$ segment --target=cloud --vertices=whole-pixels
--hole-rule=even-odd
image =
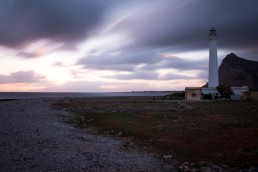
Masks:
[[[84,39],[91,34],[95,34],[104,30],[106,34],[119,31],[128,33],[136,42],[135,46],[147,47],[151,48],[168,46],[175,51],[202,49],[207,46],[207,39],[208,31],[212,25],[216,27],[221,40],[220,45],[227,48],[238,47],[247,47],[251,45],[257,45],[258,35],[258,23],[256,19],[258,12],[256,8],[258,1],[254,0],[242,1],[241,0],[235,1],[231,0],[227,1],[220,0],[214,1],[201,0],[195,1],[188,0],[180,1],[160,0],[162,1],[133,1],[127,2],[107,0],[108,1],[94,0],[89,0],[85,1],[81,0],[43,0],[2,0],[0,3],[0,44],[13,47],[22,46],[27,43],[33,41],[43,38],[51,39],[68,43],[75,42],[79,40]],[[27,54],[28,58],[33,55]],[[67,44],[63,47],[69,47]]]
[[[191,77],[186,74],[177,74],[181,71],[189,71],[188,73],[195,70],[207,70],[208,63],[208,59],[192,60],[184,59],[179,57],[173,56],[166,57],[166,54],[162,54],[162,49],[160,52],[156,51],[148,50],[138,50],[143,53],[137,53],[139,52],[129,54],[126,53],[120,54],[117,56],[106,55],[92,56],[88,56],[80,60],[77,64],[82,65],[85,69],[100,70],[109,70],[117,72],[118,74],[110,76],[108,78],[112,77],[120,80],[124,80],[128,79],[133,80],[133,79],[154,80],[163,80],[168,79],[166,80],[177,79],[188,79],[197,78],[198,76]],[[160,70],[172,70],[177,71],[177,73],[173,73],[160,76]],[[103,73],[104,78],[106,73]],[[128,73],[122,73],[126,71]]]
[[[119,72],[124,71],[131,72],[126,74],[118,74],[113,77],[117,79],[143,79],[147,80],[178,79],[186,79],[206,77],[208,65],[208,33],[211,26],[215,26],[219,35],[219,53],[221,47],[235,50],[239,47],[250,50],[250,45],[256,45],[258,39],[254,39],[258,34],[257,30],[258,24],[255,18],[258,14],[257,10],[250,4],[258,2],[250,0],[250,3],[244,3],[241,1],[230,1],[208,2],[204,0],[194,1],[170,1],[164,0],[159,2],[151,1],[147,3],[136,1],[131,1],[128,6],[118,6],[123,9],[129,8],[133,11],[123,10],[120,9],[115,21],[110,25],[106,31],[111,34],[118,32],[125,32],[133,38],[134,42],[127,46],[120,48],[120,53],[115,56],[108,54],[88,55],[81,59],[78,63],[86,69],[103,70],[111,70]],[[186,58],[178,56],[170,56],[168,59],[161,56],[167,52],[173,54],[180,52],[190,51],[207,50],[206,58],[201,58],[195,59],[196,55]],[[160,77],[157,71],[162,69],[174,69],[182,71],[202,70],[206,72],[199,72],[195,77],[173,73]],[[249,11],[244,14],[239,12],[240,9]],[[252,52],[258,51],[255,48]],[[113,13],[118,13],[115,9]],[[135,8],[136,3],[139,7]]]
[[[258,43],[258,23],[256,17],[258,14],[256,7],[258,6],[258,1],[254,0],[242,1],[235,1],[231,0],[227,1],[220,0],[216,1],[199,0],[197,1],[175,1],[169,3],[168,1],[160,1],[165,4],[158,6],[153,6],[148,8],[144,8],[132,15],[127,16],[113,27],[113,30],[120,30],[128,31],[135,40],[138,46],[159,47],[169,46],[173,50],[178,51],[202,49],[207,46],[207,40],[208,32],[211,26],[215,26],[218,32],[220,41],[220,46],[227,48],[241,47],[245,48]]]
[[[135,79],[148,80],[155,80],[159,79],[158,75],[160,75],[156,72],[154,71],[149,72],[151,71],[137,70],[139,71],[135,71],[128,74],[118,74],[114,76],[111,77],[113,77],[120,80],[131,80]]]
[[[53,66],[60,67],[67,67],[67,65],[66,65],[62,62],[58,61],[57,63],[56,61],[53,65]]]
[[[0,75],[0,83],[22,83],[26,83],[45,82],[45,77],[35,72],[39,71],[44,72],[47,78],[52,78],[53,83],[73,81],[63,85],[59,90],[87,90],[83,88],[90,90],[99,90],[103,89],[114,90],[129,89],[129,85],[137,90],[135,86],[142,88],[141,83],[146,82],[153,84],[158,83],[156,88],[163,88],[160,83],[173,80],[177,82],[181,79],[180,87],[184,84],[183,81],[191,80],[197,83],[199,79],[207,78],[208,56],[208,33],[211,26],[215,27],[219,36],[218,45],[219,61],[227,53],[233,52],[244,58],[257,60],[258,33],[257,10],[258,0],[218,0],[214,1],[210,0],[145,0],[141,1],[137,0],[124,1],[104,0],[0,0],[0,38],[1,58],[12,64],[8,58],[12,58],[16,66],[27,66],[28,71],[15,72],[8,75]],[[84,79],[106,81],[102,82],[76,82]],[[4,64],[2,71],[10,71],[8,65]],[[50,69],[55,72],[54,76],[50,73]],[[44,66],[37,69],[36,64]],[[154,88],[148,85],[144,88]],[[139,83],[126,84],[137,81]],[[64,76],[65,72],[70,76]],[[55,87],[56,91],[60,87]]]
[[[138,91],[155,90],[171,90],[171,87],[165,80],[163,84],[164,88],[160,89],[157,87],[157,83],[147,82],[133,82],[135,81],[129,82],[113,82],[93,81],[74,81],[72,82],[68,82],[64,84],[60,85],[54,85],[51,87],[46,88],[37,90],[37,91],[66,92],[71,92],[71,90],[77,92],[108,92],[127,91]]]
[[[43,0],[2,0],[0,3],[0,44],[14,47],[23,46],[28,43],[44,38],[66,43],[62,48],[73,47],[66,44],[73,43],[86,38],[87,36],[103,33],[107,34],[119,32],[127,32],[135,42],[134,47],[149,48],[168,47],[173,51],[195,50],[200,49],[207,48],[207,38],[208,32],[211,26],[215,26],[218,32],[220,41],[219,46],[226,48],[233,48],[238,49],[238,47],[246,48],[252,46],[257,45],[258,35],[258,23],[256,19],[258,12],[256,8],[258,1],[254,0],[242,1],[241,0],[235,1],[231,0],[227,1],[220,0],[216,1],[199,0],[197,1],[186,0],[182,1],[174,1],[166,0],[156,1],[152,0],[146,1],[138,1],[134,0],[129,2],[108,0],[104,2],[100,0],[89,0],[85,1],[81,0]],[[30,58],[38,54],[23,53],[24,56]]]
[[[165,69],[176,69],[181,71],[194,70],[201,70],[205,69],[206,71],[208,62],[206,59],[202,60],[194,60],[183,59],[179,57],[171,57],[169,58],[159,58],[159,62],[158,60],[157,63],[146,65],[142,68],[145,70],[152,71],[152,70]]]
[[[101,86],[106,82],[94,81],[71,81],[66,83],[65,83],[61,85],[53,85],[49,87],[44,88],[43,90],[39,90],[39,91],[43,91],[60,92],[72,92],[70,91],[79,92],[100,92],[102,91]]]
[[[178,80],[185,79],[183,80],[190,79],[202,79],[203,76],[207,77],[199,70],[193,70],[189,72],[180,73],[179,71],[175,70],[169,70],[165,71],[165,74],[162,74],[162,71],[156,70],[152,71],[142,70],[136,70],[132,72],[125,74],[118,74],[111,77],[118,79],[119,80],[154,80],[158,81],[163,80]]]
[[[24,58],[29,59],[33,58],[38,57],[38,54],[33,52],[31,53],[24,52],[21,52],[17,53],[17,56],[23,57]]]
[[[47,38],[62,41],[74,41],[86,36],[100,21],[106,3],[98,0],[89,0],[85,1],[81,0],[42,0],[1,0],[0,5],[0,44],[13,47],[21,46],[26,43],[32,41],[42,38]]]
[[[46,81],[46,78],[42,75],[38,74],[33,71],[19,71],[17,72],[12,73],[9,75],[0,75],[0,84],[17,83],[35,83],[42,82]]]
[[[158,55],[154,52],[150,50],[146,50],[137,51],[133,52],[131,48],[129,52],[126,51],[117,55],[108,54],[94,55],[90,55],[83,58],[79,60],[77,64],[82,65],[87,69],[107,70],[122,71],[132,71],[138,65],[143,63],[144,64],[151,64],[156,63],[160,60],[159,59]]]

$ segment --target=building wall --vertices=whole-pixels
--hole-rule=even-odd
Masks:
[[[207,88],[202,88],[202,93],[204,94],[208,94],[215,95],[219,94],[216,87],[210,87],[212,88],[209,87]]]
[[[258,91],[251,91],[249,97],[248,98],[252,100],[258,100]]]
[[[185,90],[185,97],[186,101],[197,101],[201,100],[202,95],[201,90],[201,88],[197,87],[191,87],[193,88],[186,87]]]
[[[245,86],[241,87],[231,87],[232,90],[234,94],[239,95],[240,95],[244,92],[248,92],[249,90],[249,88]]]

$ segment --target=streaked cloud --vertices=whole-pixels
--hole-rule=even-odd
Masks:
[[[17,83],[36,83],[45,81],[46,78],[43,75],[35,73],[34,71],[19,71],[17,72],[12,73],[9,75],[0,75],[0,84],[4,84]]]
[[[13,84],[15,90],[20,87],[24,90],[38,90],[49,91],[53,90],[58,91],[104,91],[147,90],[182,89],[186,86],[198,86],[207,81],[208,55],[208,33],[211,26],[215,27],[219,36],[218,45],[219,63],[229,53],[233,52],[242,57],[258,61],[257,53],[258,37],[257,6],[258,0],[230,0],[226,1],[220,0],[213,1],[209,0],[141,0],[122,1],[114,0],[31,0],[1,0],[0,5],[0,86],[0,90],[8,90],[7,84]],[[36,84],[46,82],[40,86]]]

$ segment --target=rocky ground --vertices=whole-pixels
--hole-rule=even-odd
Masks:
[[[134,148],[125,147],[125,142],[96,135],[89,130],[84,130],[72,127],[72,126],[63,122],[63,116],[70,115],[63,111],[54,109],[49,105],[52,100],[42,99],[32,99],[5,101],[0,101],[0,171],[162,171],[162,161],[156,155],[140,151]]]
[[[171,154],[160,155],[147,152],[142,150],[132,142],[124,138],[115,138],[107,135],[105,136],[97,134],[94,130],[88,129],[77,128],[63,121],[72,114],[65,108],[58,108],[52,104],[58,100],[55,98],[40,98],[38,99],[10,100],[0,100],[0,171],[161,171],[165,172],[186,171],[198,171],[202,172],[221,171],[233,172],[242,171],[257,172],[257,166],[250,166],[245,168],[231,167],[224,165],[216,165],[211,162],[198,162],[194,163],[180,162]]]

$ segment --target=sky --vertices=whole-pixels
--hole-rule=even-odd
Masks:
[[[243,58],[258,61],[258,0],[134,0],[26,0],[0,0],[0,92],[25,91],[39,92],[108,92],[135,91],[163,91],[182,90],[186,87],[205,85],[208,78],[208,64],[209,50],[208,36],[210,28],[214,27],[217,31],[218,37],[218,57],[219,65],[228,53],[233,52]]]

